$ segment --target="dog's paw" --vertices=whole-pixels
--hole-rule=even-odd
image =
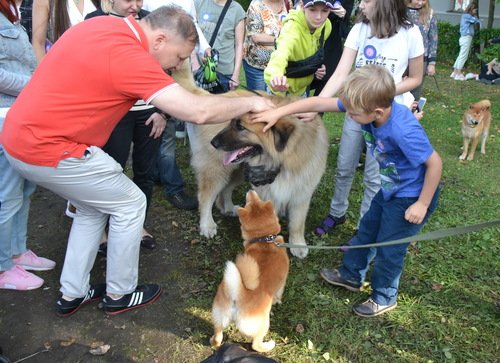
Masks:
[[[301,259],[307,257],[309,249],[306,247],[302,248],[291,248],[290,251],[292,255]]]
[[[469,155],[467,158],[468,161],[472,161],[474,159],[474,155]]]
[[[268,352],[273,349],[274,349],[275,345],[275,341],[271,340],[270,341],[257,343],[258,342],[254,342],[252,345],[252,347],[255,351],[260,352]]]
[[[459,156],[459,160],[463,161],[464,160],[466,159],[466,155],[463,154]]]
[[[222,340],[222,336],[220,337],[215,336],[217,335],[213,335],[210,339],[210,345],[213,347],[217,348],[221,346]]]
[[[207,238],[214,238],[217,233],[217,225],[215,224],[211,225],[200,225],[200,235],[201,235]]]
[[[221,213],[226,216],[233,217],[234,217],[238,216],[237,212],[240,207],[241,209],[241,206],[239,205],[234,205],[232,206],[227,208],[223,210],[221,210]]]

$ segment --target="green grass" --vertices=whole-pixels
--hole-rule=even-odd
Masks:
[[[327,250],[313,250],[305,260],[291,259],[290,273],[282,305],[274,306],[269,337],[277,341],[277,347],[268,355],[282,362],[499,362],[500,342],[498,338],[500,309],[494,305],[500,298],[499,250],[500,230],[494,227],[470,234],[419,243],[410,249],[401,281],[397,310],[373,319],[358,318],[350,312],[353,303],[367,298],[368,294],[350,292],[328,286],[317,277],[320,267],[340,265],[341,254]],[[424,93],[428,100],[422,123],[433,145],[443,159],[444,167],[440,205],[426,226],[424,232],[500,219],[499,205],[500,155],[499,102],[500,88],[473,81],[459,82],[448,78],[449,68],[438,68],[437,85],[432,77],[426,77]],[[204,293],[190,294],[187,311],[205,322],[191,338],[193,344],[199,347],[206,345],[211,332],[209,323],[211,302],[221,277],[225,260],[234,258],[241,249],[238,221],[215,214],[220,234],[213,240],[201,239],[201,243],[193,244],[185,258],[185,263],[196,271],[194,280],[185,283],[195,286],[202,286]],[[325,118],[331,141],[327,170],[313,198],[307,222],[307,239],[309,244],[337,245],[349,238],[355,230],[362,196],[362,172],[357,173],[349,199],[348,221],[331,236],[318,238],[310,231],[327,214],[333,187],[333,179],[343,118],[341,114],[328,114]],[[468,104],[486,98],[491,99],[493,119],[485,155],[476,152],[476,160],[464,162],[458,160],[462,143],[459,119]],[[195,189],[194,180],[187,164],[188,148],[180,148],[182,169],[188,173],[188,188]],[[224,338],[239,342],[247,341],[232,327]],[[240,188],[235,199],[241,204],[245,188]],[[198,238],[196,232],[188,231],[185,239]]]

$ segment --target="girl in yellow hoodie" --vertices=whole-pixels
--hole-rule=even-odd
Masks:
[[[264,73],[265,82],[272,92],[285,92],[292,95],[303,95],[312,81],[314,77],[321,79],[325,74],[325,67],[321,60],[321,56],[315,55],[323,46],[324,42],[330,34],[332,27],[328,17],[332,10],[345,14],[345,10],[341,7],[334,10],[334,0],[304,0],[302,8],[291,11],[285,19],[280,34],[276,41],[276,49],[272,54]],[[292,63],[304,60],[314,55],[315,56],[304,63],[304,67],[298,67],[305,71],[292,73]]]

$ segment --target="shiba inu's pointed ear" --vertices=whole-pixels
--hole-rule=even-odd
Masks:
[[[248,210],[244,209],[246,208],[241,207],[239,208],[238,208],[237,212],[239,217],[241,218],[245,218],[249,214]]]
[[[249,190],[246,195],[246,202],[248,203],[252,201],[260,200],[260,199],[256,191],[253,190]]]
[[[284,150],[286,146],[290,136],[294,132],[295,126],[290,122],[285,121],[287,120],[282,119],[271,128],[274,138],[275,147],[278,152],[280,152]]]

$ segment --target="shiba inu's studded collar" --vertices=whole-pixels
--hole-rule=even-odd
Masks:
[[[276,234],[272,234],[267,236],[254,238],[255,239],[250,240],[249,243],[265,242],[268,243],[275,243],[277,236]]]

